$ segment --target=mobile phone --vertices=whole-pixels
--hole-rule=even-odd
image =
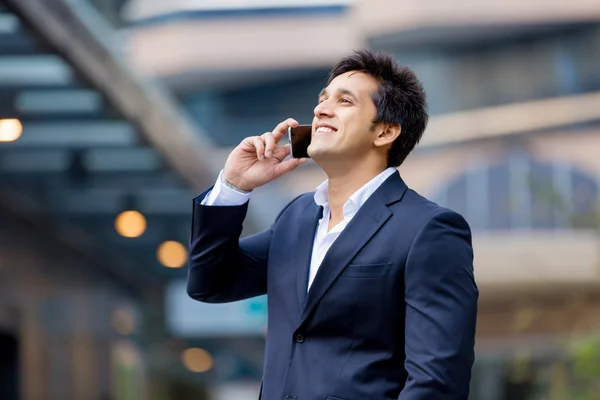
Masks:
[[[288,136],[290,147],[290,154],[292,158],[309,158],[307,150],[311,142],[312,130],[312,125],[300,125],[295,128],[290,127],[288,130]]]

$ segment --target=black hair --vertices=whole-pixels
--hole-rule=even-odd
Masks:
[[[397,167],[401,165],[420,140],[428,122],[428,111],[425,91],[414,72],[407,67],[396,62],[390,54],[366,50],[360,50],[340,60],[331,70],[327,84],[338,76],[348,72],[355,71],[365,73],[376,79],[379,84],[379,90],[374,94],[373,98],[377,111],[376,122],[399,124],[401,128],[401,134],[393,143],[388,155],[388,166]]]

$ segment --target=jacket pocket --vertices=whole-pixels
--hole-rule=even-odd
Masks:
[[[340,277],[345,278],[378,278],[383,277],[388,275],[392,265],[392,263],[382,263],[378,264],[350,264],[345,268]]]
[[[332,396],[329,396],[325,399],[328,400],[347,400],[342,398]]]

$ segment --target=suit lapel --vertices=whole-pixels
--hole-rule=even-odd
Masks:
[[[300,310],[304,309],[304,305],[306,298],[306,292],[308,284],[308,278],[315,234],[318,221],[322,218],[323,211],[323,207],[319,206],[313,202],[304,212],[301,217],[299,222],[298,237],[296,245],[296,254],[298,254],[297,275],[296,279],[298,299]]]
[[[315,308],[322,297],[348,264],[389,218],[392,214],[387,205],[400,200],[407,188],[397,172],[386,180],[382,185],[365,203],[330,248],[318,270],[307,296],[301,323],[305,321]],[[302,283],[302,289],[306,292],[307,282],[306,277]]]

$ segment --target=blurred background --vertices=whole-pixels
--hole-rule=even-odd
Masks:
[[[475,269],[481,297],[471,400],[600,400],[600,5],[597,0],[494,1],[384,0],[0,0],[0,400],[244,400],[257,398],[262,368],[267,303],[263,297],[221,306],[195,303],[185,294],[186,254],[193,197],[213,183],[229,151],[245,136],[260,134],[289,116],[309,124],[318,94],[333,63],[358,47],[385,50],[415,70],[428,91],[432,119],[421,144],[400,169],[406,182],[423,195],[466,216],[474,231]],[[326,177],[312,162],[254,193],[244,235],[266,228],[284,204],[301,192],[312,191]]]

